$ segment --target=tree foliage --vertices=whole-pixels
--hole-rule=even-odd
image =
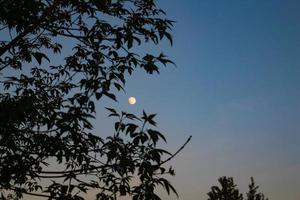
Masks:
[[[169,193],[176,192],[164,175],[174,175],[174,170],[163,165],[176,155],[158,147],[158,141],[167,139],[155,128],[155,115],[149,115],[145,113],[140,117],[124,112],[119,113],[112,108],[108,108],[111,117],[117,117],[113,134],[106,138],[94,133],[91,121],[95,116],[96,111],[95,102],[105,96],[116,101],[116,97],[113,91],[122,90],[125,84],[125,77],[133,73],[136,68],[143,68],[147,74],[158,73],[160,67],[172,62],[162,53],[156,55],[147,53],[143,55],[137,47],[147,43],[158,45],[164,37],[172,44],[170,31],[173,22],[165,17],[165,12],[158,7],[153,0],[0,0],[0,79],[1,83],[0,106],[0,187],[2,195],[1,199],[5,199],[5,191],[12,193],[10,197],[20,198],[23,194],[27,194],[55,199],[83,199],[82,194],[92,189],[97,191],[96,198],[103,200],[115,199],[119,196],[130,195],[134,200],[159,199],[154,188],[160,185]],[[59,165],[58,169],[53,167]]]
[[[243,197],[243,194],[240,193],[239,190],[235,184],[233,178],[231,177],[224,177],[226,176],[218,178],[218,182],[220,183],[220,187],[218,186],[213,186],[212,185],[211,190],[207,195],[209,196],[208,200],[245,200],[243,199],[250,200],[268,200],[264,195],[263,193],[258,192],[258,186],[256,186],[253,178],[251,178],[251,182],[249,185],[249,190],[246,195],[246,198]]]

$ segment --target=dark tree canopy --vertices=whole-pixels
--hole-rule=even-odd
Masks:
[[[105,97],[117,100],[113,91],[123,90],[126,76],[130,75],[136,68],[142,68],[147,73],[159,72],[159,67],[172,62],[162,53],[156,55],[139,53],[135,48],[149,42],[157,46],[164,37],[172,44],[170,30],[173,22],[166,18],[164,11],[157,7],[154,0],[0,0],[0,121],[0,179],[1,199],[5,199],[8,192],[12,198],[20,198],[23,194],[27,194],[55,199],[83,199],[82,194],[92,189],[96,191],[97,199],[106,200],[115,199],[119,196],[129,195],[136,200],[158,199],[155,188],[160,185],[169,193],[176,192],[164,175],[174,175],[174,169],[165,166],[185,145],[173,155],[157,145],[160,140],[165,140],[164,135],[155,129],[155,115],[143,112],[142,117],[108,108],[109,116],[117,118],[113,133],[107,139],[94,132],[91,121],[96,115],[95,101]],[[64,52],[67,48],[71,48],[66,55]],[[57,54],[63,58],[58,59]]]
[[[219,177],[218,181],[221,187],[217,186],[213,186],[212,185],[211,190],[207,195],[209,196],[208,200],[258,200],[268,200],[264,195],[263,193],[258,192],[258,186],[256,186],[253,178],[251,178],[251,182],[249,185],[249,190],[246,195],[246,198],[243,197],[243,194],[240,193],[239,190],[235,184],[233,178],[231,177],[224,177]]]

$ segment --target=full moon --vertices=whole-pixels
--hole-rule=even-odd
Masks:
[[[136,102],[136,98],[135,97],[131,97],[128,99],[128,103],[132,105],[134,105]]]

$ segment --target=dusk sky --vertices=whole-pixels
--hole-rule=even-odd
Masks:
[[[265,194],[271,200],[300,200],[300,194],[300,85],[300,11],[300,0],[233,0],[229,1],[213,0],[162,0],[157,3],[167,12],[167,16],[176,21],[173,31],[174,43],[172,47],[167,43],[163,44],[160,49],[176,63],[176,67],[170,66],[162,69],[160,74],[149,76],[140,70],[127,79],[126,93],[118,93],[119,103],[112,103],[108,100],[100,101],[101,107],[109,106],[139,114],[145,109],[148,113],[157,113],[158,129],[166,134],[168,141],[167,148],[173,152],[185,142],[189,135],[194,136],[188,145],[172,162],[177,175],[170,179],[179,192],[180,200],[205,200],[212,185],[216,185],[219,176],[232,176],[244,194],[252,176]],[[96,128],[100,133],[113,130],[105,112],[99,109]],[[137,99],[136,105],[128,105],[127,98],[134,95]],[[172,196],[164,198],[167,200],[176,199]],[[154,50],[149,47],[145,52]]]

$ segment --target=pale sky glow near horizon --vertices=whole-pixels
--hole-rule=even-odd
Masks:
[[[245,193],[252,175],[260,188],[270,200],[300,200],[300,79],[300,23],[300,1],[296,0],[234,0],[230,1],[192,0],[164,0],[156,2],[167,12],[167,16],[176,21],[173,31],[174,45],[163,44],[161,49],[176,63],[176,67],[170,66],[162,69],[160,74],[151,76],[138,72],[126,80],[126,93],[118,93],[119,104],[105,100],[99,104],[103,106],[109,105],[138,114],[144,109],[148,112],[157,114],[158,128],[166,134],[168,141],[167,147],[174,152],[190,134],[193,138],[191,142],[172,162],[177,174],[172,180],[179,193],[181,200],[205,200],[212,185],[216,185],[219,176],[233,176],[241,191]],[[105,112],[99,111],[96,129],[103,132],[111,130]],[[137,103],[133,106],[128,104],[128,99],[131,95],[137,97]],[[173,195],[165,200],[176,199]],[[108,124],[104,128],[101,124]]]

